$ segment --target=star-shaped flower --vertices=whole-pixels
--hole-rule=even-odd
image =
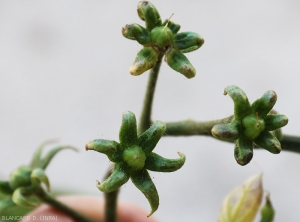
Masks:
[[[185,161],[185,154],[179,153],[180,158],[176,159],[167,159],[160,156],[152,151],[162,136],[167,126],[162,121],[157,121],[147,130],[139,136],[137,134],[137,128],[135,115],[132,112],[128,111],[123,113],[123,119],[119,134],[120,143],[110,140],[97,139],[90,142],[86,145],[86,150],[94,150],[98,152],[106,154],[110,161],[115,163],[112,175],[102,183],[97,182],[98,189],[104,192],[111,192],[116,190],[126,183],[130,177],[134,184],[145,196],[149,202],[152,210],[148,216],[152,215],[157,210],[159,203],[159,197],[155,186],[151,179],[147,170],[162,172],[172,172],[181,168]]]
[[[177,33],[181,26],[168,20],[163,23],[157,10],[153,4],[148,1],[141,1],[138,5],[138,14],[140,18],[146,22],[146,28],[134,23],[135,24],[129,24],[122,28],[122,35],[128,39],[135,40],[145,47],[138,52],[136,59],[130,68],[130,73],[133,75],[139,75],[152,68],[157,62],[160,54],[165,55],[165,61],[174,70],[181,73],[188,78],[195,77],[196,71],[192,65],[183,53],[190,52],[196,50],[202,46],[205,40],[198,34],[193,32],[187,32]]]
[[[35,194],[35,192],[39,192],[40,189],[42,189],[41,182],[45,185],[48,191],[50,190],[50,186],[48,178],[45,173],[45,170],[52,159],[59,151],[69,148],[75,150],[77,150],[72,147],[68,146],[61,146],[54,148],[47,153],[43,158],[41,157],[43,146],[50,142],[41,145],[35,153],[32,159],[30,164],[27,166],[22,166],[11,172],[9,181],[0,181],[0,192],[10,196],[9,198],[0,202],[0,211],[13,206],[17,205],[23,207],[35,207],[40,204],[41,201],[39,199]]]
[[[288,123],[288,118],[284,115],[279,115],[271,111],[277,100],[277,96],[275,92],[271,90],[266,92],[262,97],[250,105],[247,97],[243,90],[236,86],[232,85],[225,88],[224,93],[229,95],[233,99],[234,105],[234,117],[229,124],[219,124],[214,126],[211,132],[213,136],[219,139],[227,141],[236,141],[234,152],[235,160],[241,165],[245,165],[249,163],[253,156],[253,146],[254,144],[267,150],[272,153],[277,154],[281,152],[281,145],[277,137],[281,135],[277,135],[278,129],[284,126]]]

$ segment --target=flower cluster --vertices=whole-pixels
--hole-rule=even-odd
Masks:
[[[98,189],[104,192],[111,192],[117,190],[131,178],[133,183],[145,196],[148,200],[152,209],[148,217],[157,210],[159,203],[159,197],[155,186],[147,170],[162,172],[172,172],[181,168],[185,161],[185,154],[179,153],[180,158],[176,159],[167,159],[158,155],[152,151],[162,136],[167,126],[162,121],[157,121],[147,130],[139,136],[137,134],[137,128],[135,115],[131,112],[128,111],[123,113],[122,123],[119,134],[120,143],[110,140],[97,139],[90,142],[86,145],[86,150],[92,150],[106,154],[110,161],[115,163],[112,174],[102,183],[97,181],[97,185]]]
[[[265,149],[272,153],[277,154],[281,152],[281,145],[276,134],[276,130],[284,126],[288,123],[288,118],[284,115],[279,115],[272,111],[271,111],[277,100],[277,96],[275,92],[271,90],[266,92],[262,97],[250,105],[247,97],[243,90],[236,86],[232,85],[225,88],[224,93],[229,95],[232,99],[234,103],[234,116],[232,120],[229,124],[219,124],[214,126],[211,132],[213,136],[219,139],[227,141],[236,141],[234,152],[235,160],[241,165],[245,165],[249,163],[253,156],[253,146],[256,145]]]
[[[165,55],[165,61],[171,68],[189,78],[194,77],[196,73],[195,69],[183,53],[190,52],[196,50],[203,45],[204,39],[199,34],[192,32],[187,32],[177,33],[181,26],[168,20],[162,23],[159,13],[153,4],[148,1],[139,2],[137,11],[140,18],[146,22],[146,28],[134,23],[135,24],[129,24],[122,28],[122,35],[128,39],[135,40],[145,47],[138,52],[136,59],[130,68],[130,73],[133,75],[139,75],[155,66],[158,61],[159,56]]]
[[[44,143],[38,148],[33,157],[30,164],[27,166],[21,166],[15,170],[11,172],[9,181],[0,181],[0,192],[4,194],[9,195],[9,198],[0,202],[0,211],[13,206],[17,205],[23,207],[35,207],[40,204],[41,201],[39,199],[35,194],[37,192],[42,189],[41,183],[45,185],[48,191],[50,190],[50,184],[47,175],[45,174],[45,170],[52,159],[58,152],[64,149],[70,149],[77,150],[72,147],[68,146],[61,146],[54,148],[47,153],[43,158],[41,156],[43,148],[47,143]]]

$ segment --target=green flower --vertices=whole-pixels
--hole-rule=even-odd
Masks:
[[[265,149],[272,153],[277,154],[281,152],[281,145],[279,141],[276,137],[280,137],[281,133],[278,129],[284,126],[288,123],[288,118],[284,115],[279,115],[272,111],[271,111],[277,100],[277,96],[275,92],[271,90],[266,92],[262,97],[250,105],[247,97],[243,90],[236,86],[227,86],[224,91],[224,95],[228,94],[233,99],[234,105],[234,116],[232,120],[229,124],[219,124],[214,126],[211,132],[213,136],[219,139],[227,141],[236,141],[234,152],[235,160],[241,165],[245,165],[249,163],[253,156],[253,146],[256,145]]]
[[[139,136],[137,134],[136,118],[132,112],[127,111],[123,113],[123,119],[119,134],[120,143],[110,140],[97,139],[90,142],[86,145],[86,150],[94,150],[98,152],[106,154],[110,161],[115,163],[112,175],[102,183],[97,181],[97,185],[98,189],[104,192],[111,192],[117,190],[131,178],[133,183],[145,196],[149,202],[152,210],[148,216],[152,215],[157,210],[159,203],[159,197],[155,186],[151,179],[147,170],[162,172],[172,172],[181,168],[185,161],[185,154],[179,153],[180,158],[176,159],[167,159],[160,156],[152,151],[162,136],[167,126],[162,121],[157,121],[147,130]]]
[[[122,32],[123,36],[131,40],[135,40],[140,44],[144,46],[144,48],[138,52],[136,59],[130,68],[130,73],[133,75],[139,75],[152,68],[157,62],[160,55],[165,55],[165,61],[171,68],[189,78],[195,77],[196,71],[192,65],[183,53],[187,53],[196,50],[202,46],[204,42],[204,40],[198,33],[188,32],[177,33],[181,26],[168,20],[163,23],[157,10],[153,4],[148,1],[141,1],[138,5],[138,14],[141,20],[145,20],[146,28],[134,23],[135,24],[129,24],[122,28]]]
[[[44,188],[40,185],[44,184],[49,192],[50,188],[50,184],[48,178],[44,172],[50,162],[55,155],[61,150],[69,148],[75,150],[74,148],[67,146],[62,146],[54,148],[47,153],[43,158],[41,157],[42,151],[44,146],[50,142],[48,142],[43,144],[38,148],[33,157],[30,164],[27,166],[21,166],[15,170],[11,172],[9,181],[0,181],[0,192],[10,196],[9,198],[0,202],[0,211],[13,206],[17,205],[23,207],[35,207],[39,205],[41,201],[40,202],[39,198],[34,194]]]

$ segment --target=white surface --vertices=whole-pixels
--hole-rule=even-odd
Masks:
[[[141,46],[137,43],[123,38],[121,34],[121,27],[128,23],[143,24],[136,14],[137,1],[47,1],[0,1],[0,150],[0,174],[2,179],[7,179],[10,171],[23,163],[28,163],[35,148],[43,141],[58,137],[62,144],[69,144],[80,148],[82,152],[63,151],[54,159],[47,172],[54,189],[64,188],[102,196],[101,192],[95,188],[95,179],[102,179],[109,163],[105,155],[94,152],[84,152],[84,145],[90,140],[100,138],[117,140],[122,112],[126,110],[134,111],[139,119],[148,73],[135,77],[130,76],[128,70]],[[154,102],[153,120],[174,121],[186,119],[205,120],[225,117],[233,113],[233,104],[230,98],[222,95],[224,88],[228,85],[236,84],[245,91],[252,102],[268,90],[273,89],[279,94],[275,109],[288,116],[290,121],[284,129],[284,133],[300,135],[299,101],[300,49],[300,2],[295,0],[211,1],[153,1],[164,20],[174,13],[172,20],[182,25],[181,31],[194,31],[203,36],[206,42],[201,49],[186,55],[197,70],[197,76],[190,80],[172,70],[163,62]],[[200,221],[215,221],[223,199],[229,191],[254,174],[264,171],[264,188],[271,193],[271,198],[276,209],[276,221],[300,222],[299,204],[300,190],[300,155],[284,152],[276,156],[263,150],[255,151],[253,161],[245,167],[237,165],[233,156],[233,145],[221,142],[205,137],[163,138],[154,151],[163,156],[176,159],[178,150],[187,155],[187,162],[180,171],[168,174],[151,172],[160,195],[160,206],[154,216],[163,222]],[[120,199],[134,202],[149,210],[149,204],[141,192],[136,189],[131,182],[122,187]]]

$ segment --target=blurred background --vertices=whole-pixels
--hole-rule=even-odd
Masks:
[[[95,187],[95,179],[101,180],[110,164],[107,156],[92,151],[86,152],[84,147],[87,142],[94,139],[118,140],[118,133],[123,111],[130,110],[139,118],[148,77],[148,73],[135,77],[131,76],[128,70],[141,46],[136,42],[123,38],[121,28],[130,22],[145,25],[136,14],[137,1],[84,1],[80,0],[46,1],[0,1],[0,179],[7,180],[11,171],[23,164],[28,164],[35,149],[43,142],[50,139],[59,139],[59,144],[76,146],[81,152],[63,151],[56,156],[46,171],[53,189],[102,197],[102,193]],[[290,122],[282,131],[287,134],[300,135],[299,99],[300,91],[299,77],[300,71],[300,2],[295,0],[209,1],[187,0],[183,1],[153,0],[163,20],[174,14],[171,20],[182,25],[181,31],[191,31],[199,33],[205,40],[205,44],[198,50],[186,55],[197,70],[197,76],[190,80],[172,70],[163,62],[154,99],[153,120],[170,121],[184,120],[189,118],[200,121],[227,117],[233,113],[233,104],[229,96],[223,96],[223,89],[230,84],[239,85],[247,94],[251,103],[269,90],[275,90],[279,98],[274,108],[288,117]],[[224,143],[208,137],[163,137],[154,151],[167,158],[177,158],[177,151],[183,152],[188,158],[182,170],[170,174],[151,172],[160,196],[160,206],[153,216],[160,221],[216,221],[224,197],[235,187],[252,175],[263,172],[264,189],[270,193],[276,212],[275,221],[300,222],[299,206],[300,202],[300,155],[284,151],[279,155],[274,155],[264,150],[255,150],[252,162],[244,167],[237,165],[233,155],[233,144]],[[120,199],[135,203],[150,211],[150,207],[145,196],[130,182],[121,188]]]

